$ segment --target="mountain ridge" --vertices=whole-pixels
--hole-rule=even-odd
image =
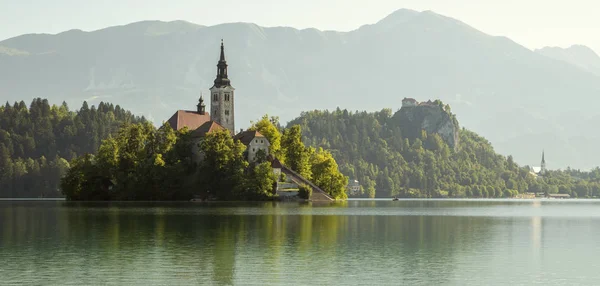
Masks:
[[[600,57],[595,51],[588,47],[584,45],[573,45],[567,48],[555,47],[546,47],[539,49],[535,50],[536,53],[561,61],[566,62],[581,68],[594,74],[600,76]]]
[[[88,32],[14,38],[0,42],[0,46],[25,55],[9,56],[0,51],[0,92],[10,101],[44,96],[76,105],[86,99],[94,103],[104,100],[116,102],[138,114],[143,114],[157,123],[167,119],[175,109],[193,109],[201,92],[206,93],[214,80],[220,38],[225,40],[230,79],[237,90],[236,113],[238,125],[243,126],[265,114],[280,115],[282,120],[290,120],[304,110],[346,108],[352,110],[379,110],[388,106],[399,106],[402,97],[413,97],[420,101],[438,99],[450,104],[464,126],[488,138],[500,153],[514,156],[519,163],[526,165],[537,164],[541,149],[546,149],[549,167],[592,168],[600,159],[600,155],[591,144],[600,143],[591,133],[592,143],[579,143],[580,130],[570,127],[577,126],[591,131],[599,114],[592,107],[600,102],[596,95],[600,89],[599,77],[570,63],[553,59],[530,50],[506,37],[488,35],[458,20],[428,11],[398,10],[379,21],[347,32],[325,31],[310,28],[301,30],[289,27],[263,27],[250,23],[228,23],[211,26],[186,26],[172,30],[168,22],[144,21],[140,29],[131,28],[135,23]],[[564,104],[565,98],[571,102],[587,104]]]

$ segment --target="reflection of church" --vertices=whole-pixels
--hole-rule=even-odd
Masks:
[[[204,99],[201,95],[196,111],[179,110],[168,120],[168,124],[175,130],[180,130],[186,127],[190,130],[192,136],[196,144],[194,152],[199,160],[200,156],[197,147],[198,144],[205,135],[216,130],[227,130],[233,135],[235,131],[235,89],[231,86],[231,82],[228,76],[228,66],[226,61],[223,42],[221,42],[220,58],[217,65],[217,73],[213,87],[210,88],[210,113],[206,112],[206,107],[204,103]],[[250,162],[254,161],[257,153],[261,150],[268,156],[270,145],[266,137],[256,131],[242,131],[233,137],[247,146],[247,157]]]

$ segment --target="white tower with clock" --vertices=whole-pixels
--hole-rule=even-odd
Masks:
[[[219,124],[229,130],[233,135],[235,131],[234,102],[234,88],[232,87],[228,78],[227,69],[228,66],[225,59],[223,40],[221,42],[221,48],[220,59],[217,66],[217,75],[212,88],[210,89],[211,93],[211,113],[210,111],[211,120]]]

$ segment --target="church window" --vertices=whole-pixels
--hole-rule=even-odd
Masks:
[[[229,110],[225,110],[225,115],[229,115]]]
[[[213,101],[217,101],[218,99],[218,94],[216,93],[214,94],[213,95]]]
[[[252,151],[255,152],[255,148],[253,148]]]

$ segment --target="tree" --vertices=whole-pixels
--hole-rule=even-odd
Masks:
[[[348,178],[341,173],[336,162],[331,153],[320,148],[315,152],[313,153],[310,159],[311,169],[313,176],[313,182],[335,199],[347,199],[346,188],[348,184]]]
[[[295,125],[285,130],[282,139],[282,146],[284,147],[285,163],[294,171],[298,173],[306,179],[310,180],[312,175],[309,161],[310,157],[310,151],[307,149],[302,141],[302,136],[301,129],[299,125]]]
[[[247,187],[249,195],[247,197],[251,198],[260,199],[270,197],[274,194],[274,186],[276,186],[277,179],[269,162],[264,162],[259,164],[258,164],[252,168],[249,176],[248,177],[248,183]]]
[[[281,148],[281,138],[282,136],[277,126],[278,124],[278,118],[274,117],[269,118],[268,115],[264,115],[260,120],[256,122],[252,122],[252,126],[248,129],[250,130],[259,132],[266,137],[270,144],[269,150],[271,154],[278,158],[283,158],[283,154]]]
[[[210,132],[200,143],[200,149],[204,157],[199,167],[199,184],[198,182],[199,193],[207,197],[213,197],[222,200],[236,199],[242,196],[243,187],[245,184],[244,179],[244,170],[248,167],[248,163],[244,160],[243,153],[246,148],[241,142],[233,140],[228,131],[224,130]]]

